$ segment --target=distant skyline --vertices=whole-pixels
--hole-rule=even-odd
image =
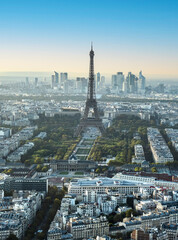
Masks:
[[[1,83],[12,82],[25,82],[27,76],[30,79],[28,80],[34,82],[35,77],[38,77],[39,81],[44,81],[51,82],[51,77],[54,72],[35,72],[29,71],[31,72],[0,72],[0,85]],[[152,84],[164,83],[167,84],[176,84],[176,86],[178,82],[178,78],[171,78],[168,76],[159,77],[158,75],[145,75],[143,72],[143,74],[146,78],[147,85]],[[76,73],[68,72],[68,75],[69,79],[73,80],[77,77],[84,77],[88,78],[89,75],[88,72],[84,73]],[[101,76],[105,76],[106,82],[108,84],[112,83],[111,82],[112,75],[111,74],[103,73],[99,72],[101,73]],[[132,72],[134,74],[138,77],[138,73]],[[125,77],[126,77],[128,73],[124,73]],[[60,71],[56,71],[59,72],[60,74]],[[97,73],[96,71],[95,74]]]
[[[1,36],[0,41],[0,76],[12,74],[6,72],[51,72],[54,70],[61,72],[66,72],[88,76],[90,42],[93,41],[95,54],[95,71],[108,76],[122,70],[126,74],[130,71],[136,74],[142,69],[144,76],[149,76],[149,78],[178,79],[178,0],[112,0],[64,0],[43,0],[34,1],[8,0],[1,2],[0,27]]]

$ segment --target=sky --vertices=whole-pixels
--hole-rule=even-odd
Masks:
[[[126,74],[130,71],[137,74],[141,69],[146,76],[153,78],[167,78],[178,79],[178,0],[32,0],[28,1],[14,0],[0,0],[0,75],[8,74],[8,72],[49,72],[56,71],[87,75],[89,64],[89,53],[91,41],[93,41],[95,56],[95,72],[101,72],[101,74],[114,74],[120,70]]]

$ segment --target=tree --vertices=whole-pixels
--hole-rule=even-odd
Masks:
[[[98,168],[94,171],[97,173],[100,173],[100,168]]]
[[[41,165],[39,163],[36,168],[36,171],[41,171]]]
[[[40,210],[37,213],[35,218],[33,222],[27,230],[25,235],[24,240],[29,240],[34,238],[35,233],[39,228],[42,229],[42,232],[37,234],[37,239],[46,239],[47,232],[49,228],[51,223],[53,220],[56,213],[60,206],[61,201],[65,194],[65,190],[64,189],[60,190],[55,186],[50,187],[49,185],[49,190],[47,195],[45,199],[42,201],[42,205]]]
[[[102,172],[106,172],[107,171],[107,167],[103,167],[102,170]]]
[[[127,205],[132,208],[133,208],[133,197],[128,197],[127,200]]]
[[[132,211],[134,210],[130,209],[126,211],[126,216],[127,218],[130,217],[132,216],[130,215],[134,212]]]
[[[154,174],[155,171],[156,173],[157,171],[156,167],[152,167],[151,170]]]
[[[47,172],[48,170],[48,166],[44,166],[41,170],[43,172]]]
[[[123,220],[121,214],[116,214],[113,218],[113,222],[115,223],[119,222]]]
[[[37,234],[37,239],[41,240],[45,239],[45,233],[43,232]]]
[[[25,166],[28,167],[31,165],[31,161],[29,160],[25,160]]]
[[[67,135],[65,134],[62,135],[62,140],[66,141],[67,139]]]
[[[58,206],[59,207],[61,203],[61,201],[57,198],[54,199],[54,204]]]
[[[66,194],[68,192],[68,188],[65,186],[64,185],[62,189]]]
[[[135,167],[135,172],[141,172],[143,169],[140,167]]]
[[[138,130],[139,134],[142,135],[146,135],[147,133],[147,128],[145,127],[139,127]]]
[[[11,233],[8,237],[8,238],[5,239],[8,240],[18,240],[18,238],[16,237],[17,236]]]

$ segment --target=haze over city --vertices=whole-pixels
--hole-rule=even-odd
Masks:
[[[1,2],[0,29],[1,29],[0,50],[1,54],[0,65],[0,76],[9,75],[9,72],[51,72],[54,70],[71,72],[75,77],[76,73],[83,75],[88,73],[88,50],[90,46],[90,42],[93,41],[96,56],[95,61],[95,69],[106,75],[110,75],[119,70],[125,73],[131,71],[137,74],[141,69],[147,77],[151,79],[178,79],[178,30],[177,26],[178,22],[178,2],[174,0],[169,1],[165,0],[150,1],[134,0],[120,1],[122,0],[84,1],[79,0],[73,1],[69,0],[65,1],[23,1],[12,1],[10,0]]]

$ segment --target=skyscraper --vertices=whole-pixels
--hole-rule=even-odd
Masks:
[[[117,75],[117,81],[118,91],[122,91],[123,89],[124,77],[123,72],[118,72]]]
[[[101,76],[101,80],[100,83],[101,81],[100,86],[102,89],[105,85],[105,76]]]
[[[118,72],[116,75],[112,75],[111,83],[112,85],[112,89],[114,93],[118,93],[122,91],[123,91],[124,77],[123,73],[122,72]]]
[[[65,73],[61,72],[60,75],[60,80],[61,86],[67,79],[68,81],[68,73],[64,72]]]
[[[51,78],[52,84],[52,88],[56,87],[55,86],[54,75],[52,75]]]
[[[137,93],[138,89],[138,85],[137,83],[138,79],[135,75],[130,72],[129,72],[125,80],[124,85],[124,92],[129,93]]]
[[[65,94],[69,93],[69,80],[68,80],[64,82],[64,93],[67,93]]]
[[[59,84],[59,73],[58,73],[54,71],[54,81],[57,87]]]
[[[111,80],[112,90],[114,90],[115,91],[117,87],[117,75],[112,75]]]
[[[100,73],[98,71],[96,81],[96,87],[99,88],[101,79]]]
[[[30,78],[26,77],[26,85],[29,85],[29,79]]]
[[[76,83],[77,93],[86,93],[87,91],[87,82],[88,82],[86,78],[82,77],[83,78],[77,77],[76,79]]]
[[[52,75],[52,80],[51,78],[52,82],[52,88],[60,86],[59,85],[59,74],[58,73],[54,71],[54,75]]]
[[[35,78],[35,87],[37,87],[38,83],[38,78]]]
[[[138,85],[139,89],[144,90],[145,90],[146,80],[146,78],[142,75],[142,71],[139,72],[139,77],[138,81],[139,87]]]

